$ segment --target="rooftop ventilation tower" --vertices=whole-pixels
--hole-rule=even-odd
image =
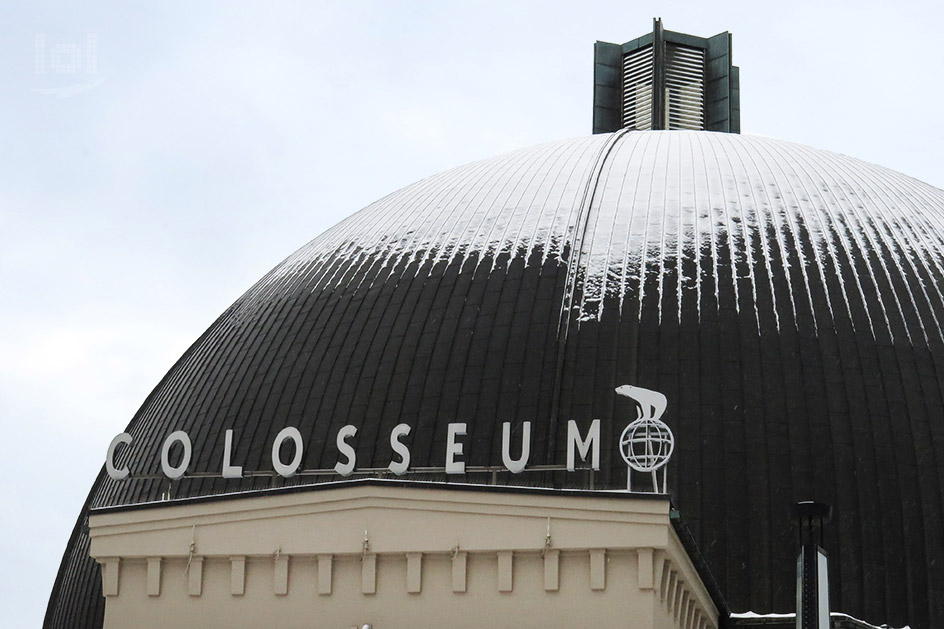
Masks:
[[[663,29],[661,18],[655,18],[653,32],[621,45],[603,42],[595,43],[593,133],[606,133],[625,128],[639,130],[661,130],[684,129],[740,133],[739,98],[739,69],[732,65],[732,41],[730,33],[724,32],[707,39]]]

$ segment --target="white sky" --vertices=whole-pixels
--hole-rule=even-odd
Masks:
[[[587,134],[591,131],[592,45],[596,39],[620,43],[650,31],[653,16],[662,16],[667,29],[707,36],[726,30],[733,32],[735,63],[741,67],[742,129],[852,155],[944,187],[944,42],[939,31],[944,11],[931,2],[641,2],[434,2],[100,3],[94,7],[46,2],[21,2],[0,8],[0,392],[0,600],[6,627],[40,626],[64,546],[111,437],[120,432],[171,364],[222,311],[269,268],[330,225],[396,188],[465,162],[553,139]]]

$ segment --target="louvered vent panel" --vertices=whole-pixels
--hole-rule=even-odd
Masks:
[[[622,113],[622,127],[640,130],[652,129],[653,71],[653,50],[651,45],[623,56]]]
[[[666,119],[665,129],[676,129],[704,130],[704,77],[705,55],[704,50],[666,43]]]

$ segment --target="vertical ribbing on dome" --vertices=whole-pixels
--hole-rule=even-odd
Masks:
[[[262,476],[237,480],[190,476],[172,484],[177,497],[318,481],[314,476],[275,478],[268,458],[275,431],[296,426],[305,438],[304,470],[330,469],[338,459],[333,436],[342,422],[357,425],[357,466],[383,468],[390,462],[386,435],[400,420],[414,426],[409,441],[415,467],[442,467],[447,422],[466,421],[469,464],[499,466],[502,421],[532,421],[532,463],[563,463],[567,420],[603,419],[603,468],[595,478],[597,488],[625,488],[625,467],[613,444],[634,409],[612,389],[627,382],[661,391],[670,399],[666,419],[676,433],[677,454],[669,468],[669,487],[734,609],[769,611],[792,605],[792,532],[784,512],[791,499],[820,498],[838,508],[829,551],[836,556],[836,603],[860,617],[919,628],[944,624],[944,563],[927,559],[944,556],[944,192],[871,164],[785,142],[730,134],[634,131],[551,143],[453,169],[390,194],[311,241],[257,282],[196,341],[149,395],[128,428],[136,441],[119,455],[137,478],[120,484],[101,476],[89,495],[90,506],[155,500],[169,483],[159,475],[159,445],[172,430],[187,429],[194,443],[193,473],[219,474],[224,429],[235,429],[235,462]],[[64,556],[46,626],[94,626],[100,615],[96,566],[88,560],[81,531],[84,509]],[[587,482],[586,475],[526,471],[522,476],[499,475],[499,482],[560,486]]]
[[[583,243],[586,236],[593,201],[599,181],[609,155],[620,140],[630,130],[620,130],[609,136],[606,143],[600,148],[588,177],[580,200],[577,205],[571,231],[572,237],[568,247],[571,253],[567,263],[567,270],[557,324],[557,343],[554,373],[554,384],[548,435],[548,445],[546,451],[546,464],[553,464],[556,451],[556,437],[560,420],[559,407],[564,374],[564,363],[567,352],[567,341],[575,307],[574,303],[578,288],[578,278],[583,256]]]

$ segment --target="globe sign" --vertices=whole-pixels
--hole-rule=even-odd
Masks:
[[[674,436],[668,425],[658,419],[646,418],[641,418],[632,422],[624,429],[620,439],[620,450],[622,457],[629,467],[636,471],[646,473],[656,471],[667,463],[674,450]]]

